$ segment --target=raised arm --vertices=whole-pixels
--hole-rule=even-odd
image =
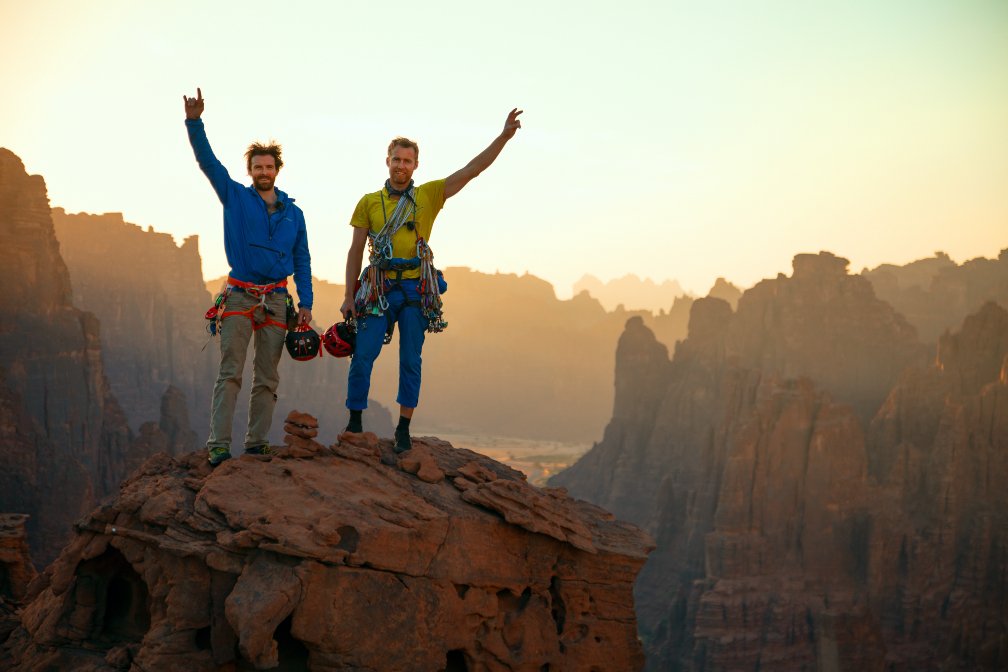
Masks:
[[[204,110],[204,100],[198,87],[196,98],[183,96],[186,118],[185,122],[189,139],[199,166],[207,177],[222,203],[227,203],[229,188],[233,185],[239,185],[231,179],[226,169],[213,153],[206,135],[201,116]]]
[[[489,146],[469,162],[466,166],[452,174],[446,179],[444,196],[446,199],[456,194],[468,183],[493,163],[505,145],[515,134],[522,125],[518,117],[523,111],[515,108],[508,114],[503,130],[499,136],[493,140]]]

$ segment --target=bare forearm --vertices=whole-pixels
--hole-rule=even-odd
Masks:
[[[345,299],[354,299],[354,294],[355,286],[361,272],[362,266],[362,250],[355,251],[352,247],[348,253],[345,280],[346,285],[345,294]]]
[[[488,147],[475,157],[464,167],[446,179],[445,190],[445,198],[451,197],[492,164],[497,158],[509,140],[504,135],[500,135],[492,141]]]
[[[470,161],[468,165],[463,169],[471,173],[471,179],[477,176],[492,164],[502,151],[508,140],[501,135],[494,139],[488,147]]]
[[[354,297],[355,291],[356,283],[361,273],[364,250],[367,239],[367,229],[355,228],[352,242],[347,257],[345,281],[346,283],[345,294],[345,298],[352,301]]]

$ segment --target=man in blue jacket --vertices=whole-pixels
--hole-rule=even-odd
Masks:
[[[252,143],[245,155],[251,186],[245,186],[232,179],[211,150],[201,118],[204,106],[201,90],[197,89],[197,98],[184,97],[187,133],[197,161],[223,205],[225,250],[230,269],[219,319],[221,356],[220,371],[213,391],[210,434],[207,443],[209,462],[214,466],[230,458],[231,430],[236,399],[241,386],[242,373],[250,340],[254,343],[252,388],[249,409],[249,423],[244,445],[246,453],[259,454],[266,453],[279,380],[277,370],[286,337],[287,279],[293,273],[299,296],[298,324],[307,324],[311,321],[312,293],[310,259],[304,214],[288,195],[273,186],[282,164],[280,145]]]

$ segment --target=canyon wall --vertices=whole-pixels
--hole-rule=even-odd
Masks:
[[[105,379],[97,318],[71,304],[71,282],[54,233],[44,179],[27,174],[19,157],[0,147],[0,197],[7,205],[0,214],[0,245],[6,251],[9,305],[0,318],[0,438],[4,447],[0,455],[0,511],[30,514],[27,527],[37,561],[51,559],[67,537],[72,522],[94,504],[95,498],[115,487],[124,475],[127,448],[131,438],[125,419]]]
[[[917,341],[913,327],[874,293],[866,278],[846,274],[846,261],[826,253],[796,256],[793,275],[762,282],[742,295],[736,313],[723,301],[707,297],[693,303],[688,335],[671,357],[640,320],[629,320],[617,350],[615,411],[603,439],[579,462],[550,481],[643,526],[656,537],[657,547],[641,573],[635,594],[649,670],[864,669],[874,670],[1001,669],[1008,660],[1005,624],[1008,611],[1004,576],[1008,575],[1008,509],[1003,481],[1008,465],[1007,323],[1004,308],[989,302],[941,341],[936,359]]]
[[[208,340],[203,314],[213,301],[203,284],[197,236],[190,236],[178,247],[170,234],[160,233],[125,222],[121,213],[91,214],[68,214],[61,208],[53,208],[52,217],[61,253],[69,272],[74,305],[99,317],[103,350],[114,355],[106,358],[106,376],[134,431],[146,420],[158,418],[163,391],[171,384],[185,396],[189,416],[197,427],[208,426],[211,390],[216,376],[216,349],[204,346]]]

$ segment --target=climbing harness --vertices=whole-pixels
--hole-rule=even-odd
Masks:
[[[288,319],[293,307],[293,301],[288,293],[285,301],[288,314],[284,316],[285,321],[281,322],[271,318],[275,313],[266,303],[266,299],[269,294],[275,292],[281,292],[286,293],[287,279],[263,285],[242,281],[229,276],[223,290],[217,294],[214,304],[206,313],[205,317],[209,322],[207,329],[211,339],[220,332],[221,323],[224,318],[236,315],[243,315],[249,318],[252,323],[253,332],[270,325],[288,330]],[[248,309],[240,311],[236,310],[230,311],[226,309],[229,296],[233,292],[242,292],[254,298],[259,298],[259,302]]]
[[[401,284],[403,272],[419,269],[420,275],[418,284],[419,302],[407,300],[405,305],[419,307],[427,323],[426,331],[433,333],[441,332],[448,326],[443,317],[442,286],[444,282],[439,271],[433,265],[433,254],[425,239],[419,234],[415,220],[416,210],[415,192],[412,180],[406,190],[396,191],[387,180],[386,185],[390,193],[401,195],[391,215],[387,213],[383,191],[379,193],[381,200],[384,222],[382,229],[378,233],[368,230],[369,264],[362,272],[355,298],[355,305],[359,315],[383,316],[389,307],[386,293],[394,288],[406,294]],[[415,234],[416,240],[416,256],[408,259],[393,257],[392,238],[404,226]],[[391,328],[386,332],[385,343],[391,342]]]

